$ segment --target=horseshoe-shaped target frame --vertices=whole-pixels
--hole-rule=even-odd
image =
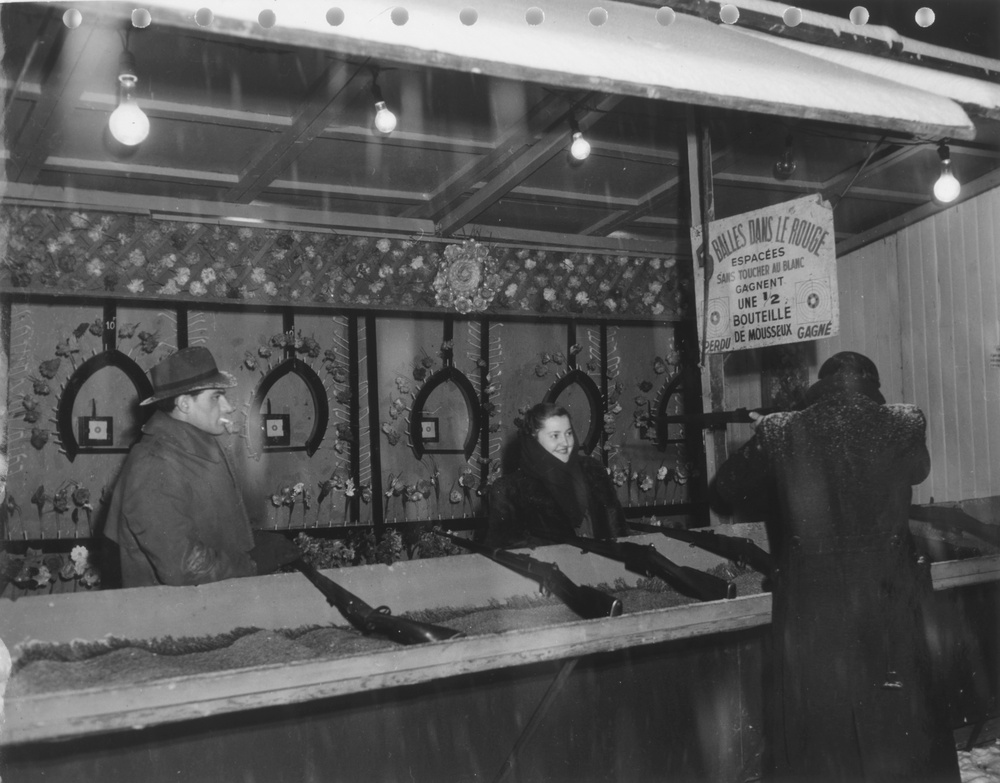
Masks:
[[[145,372],[135,361],[119,350],[113,349],[96,354],[85,361],[72,373],[59,400],[56,421],[58,435],[63,450],[71,463],[78,454],[93,454],[128,453],[130,447],[103,447],[81,446],[74,431],[73,424],[73,412],[76,398],[86,382],[97,373],[110,367],[118,368],[127,376],[138,393],[138,400],[141,401],[153,395],[153,388]]]
[[[284,360],[265,375],[256,390],[248,412],[248,438],[253,452],[284,452],[303,451],[311,457],[318,449],[324,437],[329,421],[329,404],[322,381],[315,371],[307,364],[301,360],[293,357]],[[270,391],[277,382],[288,375],[296,375],[304,382],[310,394],[315,414],[312,431],[303,446],[265,446],[261,423],[261,409]]]

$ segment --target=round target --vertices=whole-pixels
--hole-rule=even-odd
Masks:
[[[797,320],[801,322],[814,322],[830,320],[832,312],[832,300],[829,280],[824,279],[802,281],[796,285],[795,299]]]
[[[729,302],[728,298],[715,298],[708,301],[708,309],[706,315],[706,337],[710,339],[715,339],[726,335],[729,331]]]

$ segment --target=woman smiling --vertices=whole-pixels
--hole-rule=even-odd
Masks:
[[[604,466],[598,460],[579,454],[571,418],[567,410],[553,403],[538,403],[525,414],[515,448],[520,450],[517,469],[494,482],[490,495],[488,541],[492,546],[507,547],[547,543],[572,535],[596,538],[608,538],[626,534],[625,518],[613,485]]]

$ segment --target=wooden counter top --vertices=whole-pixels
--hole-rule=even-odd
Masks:
[[[697,603],[606,618],[462,638],[411,647],[392,647],[353,657],[272,665],[170,678],[137,685],[88,688],[6,700],[1,743],[7,745],[130,729],[244,710],[419,683],[435,679],[760,626],[770,622],[771,595],[756,594],[723,601]],[[17,645],[29,640],[64,641],[81,638],[99,639],[110,633],[120,638],[146,638],[220,633],[241,626],[284,628],[330,621],[326,600],[296,573],[187,588],[151,588],[41,597],[0,602],[0,637],[16,656]],[[329,575],[373,605],[386,602],[397,613],[421,609],[431,595],[439,606],[476,606],[535,591],[535,584],[475,554],[439,559],[328,571]],[[587,557],[568,547],[548,547],[534,551],[534,557],[555,561],[578,584],[611,584],[617,578],[636,581],[613,562]],[[1000,555],[937,563],[931,567],[936,590],[1000,579]],[[655,534],[643,537],[676,562],[708,569],[720,560]]]

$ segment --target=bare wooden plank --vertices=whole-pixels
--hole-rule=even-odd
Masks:
[[[995,460],[1000,458],[1000,385],[997,381],[1000,374],[1000,366],[994,365],[991,357],[1000,350],[1000,281],[996,261],[1000,252],[1000,226],[995,218],[1000,212],[1000,191],[993,191],[975,200],[977,249],[980,274],[979,282],[982,294],[983,346],[984,354],[981,358],[983,367],[982,392],[985,410],[984,429],[986,448],[986,464],[993,465]],[[989,471],[983,486],[983,495],[1000,495],[1000,475],[995,471]]]
[[[994,555],[936,563],[932,563],[932,579],[934,589],[938,591],[964,586],[994,582],[1000,580],[1000,556]]]
[[[959,374],[963,371],[957,358],[960,345],[966,338],[960,321],[964,303],[964,286],[949,266],[951,250],[961,238],[956,235],[960,230],[947,219],[935,221],[935,260],[942,307],[939,327],[943,400],[943,420],[946,436],[945,456],[948,467],[948,479],[945,494],[936,500],[941,501],[963,499],[963,476],[968,467],[968,459],[964,451],[965,434],[968,430],[961,427],[963,417],[959,410],[960,395],[964,393],[964,386],[959,381]]]
[[[947,448],[948,443],[945,412],[945,387],[942,375],[947,369],[941,365],[941,351],[942,339],[940,333],[941,321],[944,316],[941,290],[936,267],[935,227],[933,221],[924,221],[916,227],[917,255],[915,261],[919,263],[924,282],[924,316],[919,333],[926,343],[925,366],[928,379],[928,402],[925,411],[928,420],[929,448],[931,455],[931,469],[930,484],[927,488],[931,496],[939,500],[944,499],[947,494],[949,467]]]
[[[899,300],[900,328],[900,393],[901,399],[920,406],[925,394],[924,376],[921,370],[916,368],[915,354],[923,344],[914,338],[914,322],[919,317],[917,308],[921,306],[923,291],[919,275],[911,262],[908,250],[909,244],[905,238],[896,235],[894,243],[897,260],[897,291]]]
[[[903,361],[899,348],[899,325],[902,307],[899,288],[900,266],[896,237],[889,237],[883,243],[885,254],[885,267],[883,277],[883,285],[888,308],[886,330],[881,347],[880,356],[884,356],[884,363],[887,369],[888,381],[884,384],[891,393],[893,399],[905,402],[912,402],[912,398],[905,396],[903,392],[902,366]]]
[[[907,289],[901,289],[901,296],[906,305],[907,320],[903,322],[902,330],[905,349],[904,360],[910,385],[909,394],[904,397],[922,409],[927,416],[931,415],[932,390],[928,367],[927,315],[925,271],[920,254],[920,243],[916,232],[911,230],[897,235],[897,246],[900,257],[900,276],[906,281]],[[916,488],[913,499],[917,502],[929,502],[934,474],[935,455],[929,427],[928,432],[928,447],[931,452],[932,476]]]
[[[960,380],[964,377],[966,387],[964,399],[959,399],[961,421],[968,422],[967,438],[968,468],[964,473],[963,498],[981,497],[989,480],[988,448],[985,440],[987,412],[985,402],[985,358],[987,354],[984,338],[985,325],[980,273],[981,260],[978,252],[976,211],[974,205],[965,203],[946,213],[955,217],[956,226],[961,234],[958,245],[953,249],[953,259],[963,259],[963,263],[957,265],[952,259],[951,265],[964,282],[966,307],[960,311],[964,320],[967,339],[963,341],[957,360],[961,365]]]

